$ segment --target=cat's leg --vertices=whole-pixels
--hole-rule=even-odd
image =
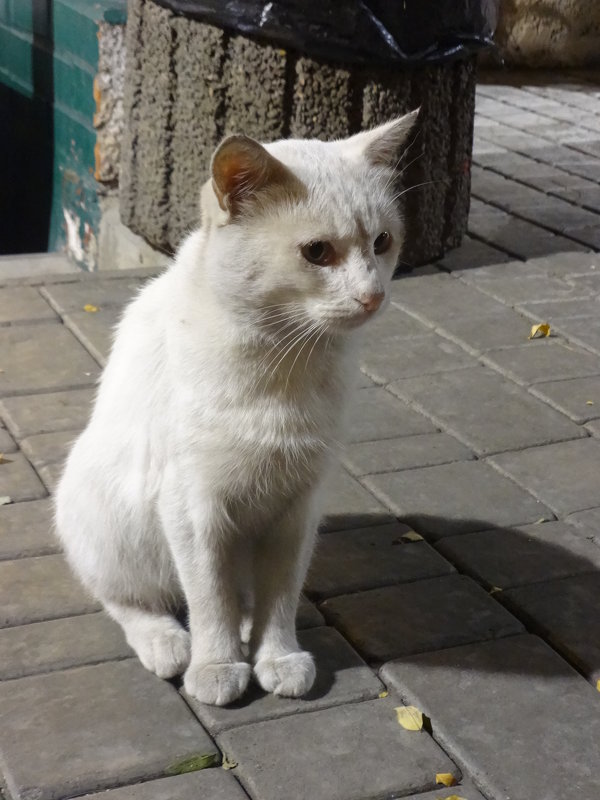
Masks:
[[[167,679],[183,673],[190,663],[190,636],[177,621],[174,617],[166,613],[155,613],[130,605],[106,601],[104,605],[110,616],[122,626],[128,643],[135,651],[143,666],[161,678]]]
[[[295,622],[300,593],[312,552],[316,530],[316,518],[309,500],[302,500],[295,505],[275,529],[266,534],[256,543],[255,558],[255,605],[251,644],[256,678],[264,690],[280,695],[298,697],[309,691],[313,684],[316,672],[312,655],[300,649],[296,637]]]
[[[197,500],[192,504],[187,503],[185,511],[166,493],[161,503],[160,514],[174,557],[180,580],[187,600],[191,638],[191,660],[183,679],[186,692],[202,702],[217,705],[225,705],[239,698],[247,688],[251,675],[251,667],[244,659],[241,647],[240,631],[241,613],[234,566],[235,540],[230,532],[225,532],[216,512],[209,502]]]

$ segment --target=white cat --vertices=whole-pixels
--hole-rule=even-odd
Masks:
[[[299,649],[295,633],[295,614],[320,515],[319,495],[332,450],[341,435],[342,419],[355,371],[356,330],[384,306],[402,240],[402,227],[394,195],[393,163],[415,120],[416,112],[340,142],[280,141],[264,146],[245,136],[226,137],[213,156],[212,177],[201,192],[202,227],[185,240],[171,268],[144,288],[123,314],[90,422],[72,450],[56,496],[57,529],[73,569],[119,624],[143,665],[165,679],[185,671],[185,691],[202,701],[222,705],[241,697],[253,673],[266,691],[296,697],[308,692],[316,675],[312,655]],[[189,612],[189,635],[172,614],[185,601]],[[249,634],[249,661],[243,656],[242,633]]]

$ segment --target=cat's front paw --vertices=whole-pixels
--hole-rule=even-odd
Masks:
[[[160,678],[168,679],[181,674],[186,670],[190,661],[190,635],[183,629],[174,626],[150,631],[145,637],[140,637],[133,644],[139,658],[144,667],[153,672]]]
[[[198,664],[191,664],[184,676],[184,686],[187,693],[203,703],[220,706],[226,705],[240,698],[247,688],[251,675],[251,666],[245,662],[234,662],[236,663]]]
[[[265,658],[258,661],[255,665],[254,670],[256,678],[263,689],[274,694],[289,697],[299,697],[307,693],[311,688],[315,680],[316,670],[313,657],[309,652],[301,651],[274,658]]]

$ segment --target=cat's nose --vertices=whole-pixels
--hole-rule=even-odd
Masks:
[[[364,307],[365,311],[372,313],[378,309],[382,303],[385,297],[385,292],[377,292],[370,294],[364,294],[357,298],[358,302]]]

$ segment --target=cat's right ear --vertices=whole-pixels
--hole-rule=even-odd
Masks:
[[[268,153],[266,149],[252,138],[242,135],[231,135],[222,142],[214,153],[211,165],[212,186],[220,207],[234,217],[239,214],[245,202],[266,186],[276,183],[283,183],[290,178],[289,172],[284,165]]]

